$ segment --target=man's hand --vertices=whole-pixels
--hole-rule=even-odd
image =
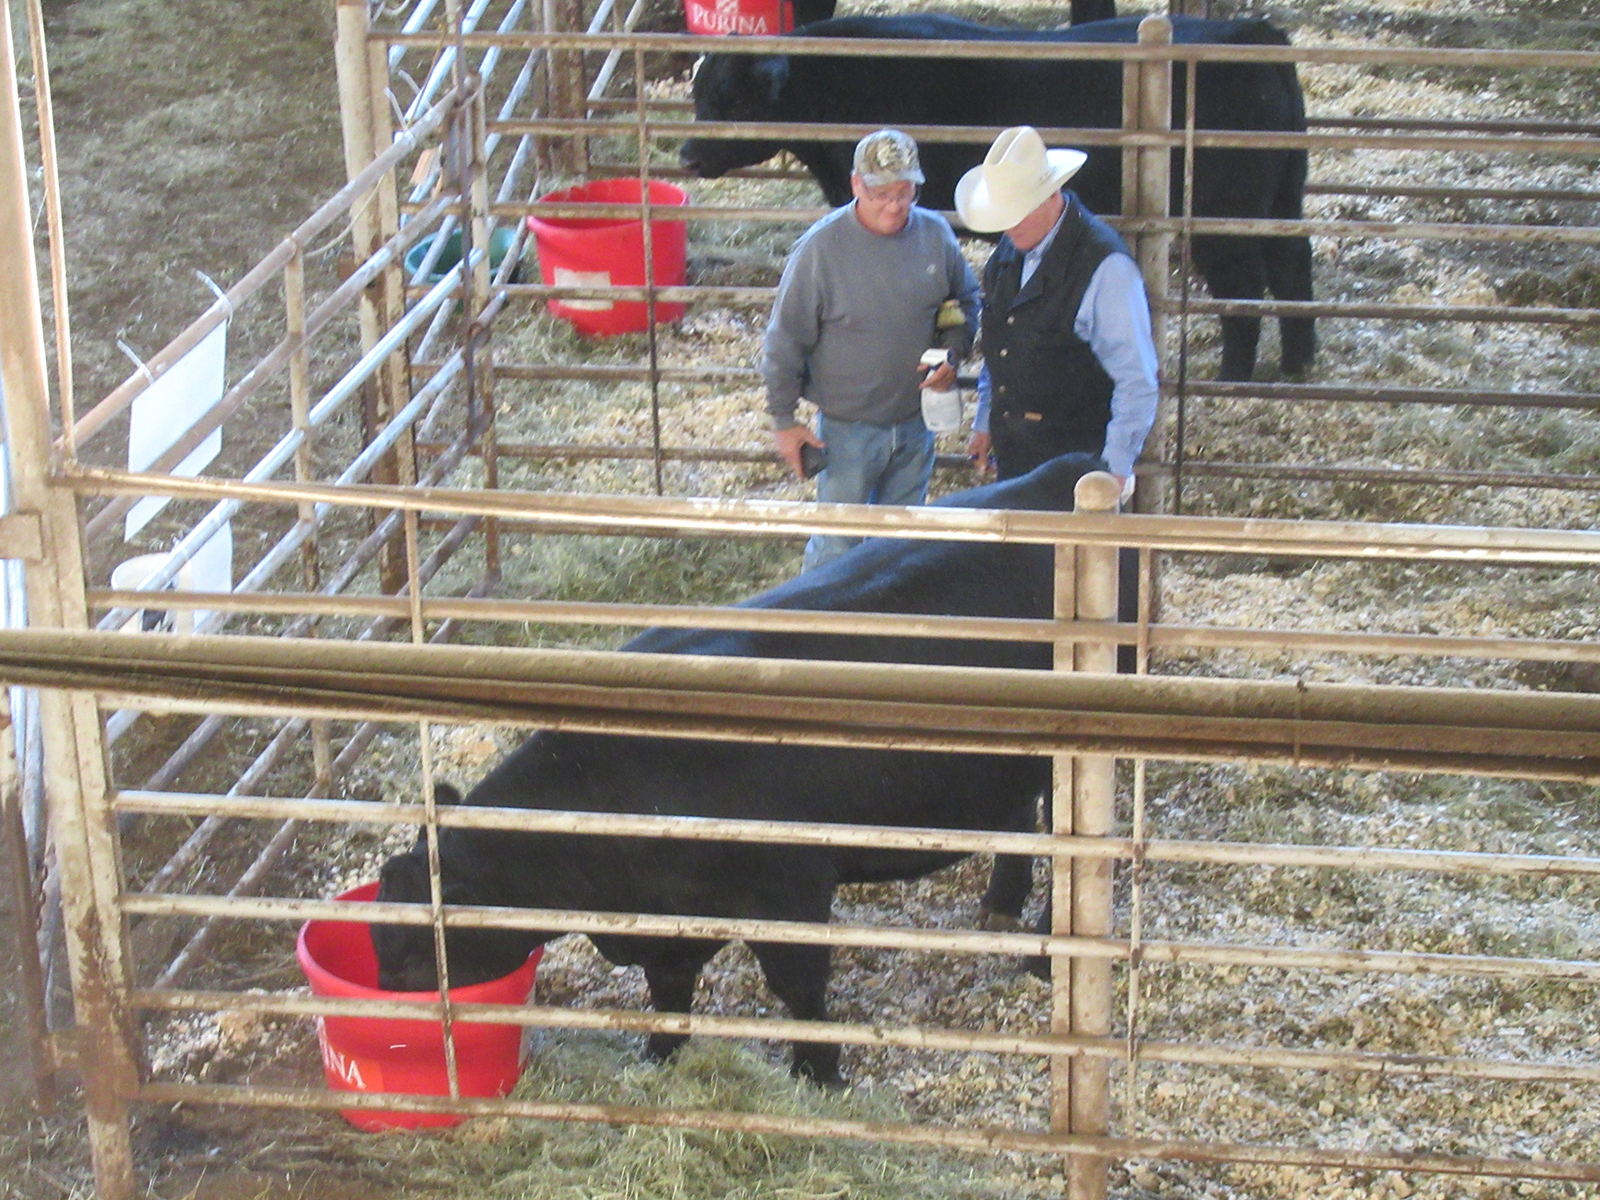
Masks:
[[[990,473],[994,468],[991,435],[987,432],[973,431],[968,446],[968,454],[980,473]]]
[[[940,391],[947,391],[953,389],[956,383],[957,376],[955,367],[947,362],[943,365],[930,371],[924,378],[919,386],[924,389],[930,389]]]
[[[773,432],[774,441],[779,454],[797,478],[805,479],[801,461],[801,445],[808,444],[825,449],[825,445],[806,425],[796,424]]]

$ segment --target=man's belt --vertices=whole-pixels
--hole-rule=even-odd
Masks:
[[[1043,422],[1046,418],[1044,414],[1036,411],[1007,411],[999,412],[1000,417],[1007,420],[1018,419],[1035,422]]]

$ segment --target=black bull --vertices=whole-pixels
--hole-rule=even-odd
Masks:
[[[499,764],[465,798],[474,805],[1026,832],[1035,826],[1037,800],[1050,784],[1050,760],[1017,755],[886,750],[539,731]],[[836,885],[920,877],[964,857],[955,853],[662,840],[445,828],[439,836],[443,899],[455,904],[827,922]],[[1051,546],[871,539],[831,563],[744,603],[747,607],[1044,618],[1053,612],[1053,551]],[[1049,645],[931,638],[653,629],[627,643],[634,651],[1049,669],[1053,654]],[[711,940],[594,934],[593,944],[613,963],[641,965],[657,1010],[688,1013],[699,971],[723,943]],[[751,945],[772,990],[798,1019],[824,1020],[830,956],[827,946],[760,943]],[[1098,461],[1066,455],[1020,478],[952,496],[944,504],[1059,511],[1070,509],[1076,480]],[[462,987],[510,972],[553,933],[450,929],[446,938],[451,983]],[[426,926],[373,925],[382,988],[407,991],[437,988],[432,931]],[[382,868],[379,900],[426,903],[429,897],[426,847],[421,835],[414,849],[391,857]],[[1031,885],[1031,864],[1024,858],[998,858],[984,904],[991,913],[1019,916]],[[795,1043],[794,1072],[829,1084],[838,1080],[838,1045]],[[648,1040],[651,1056],[665,1057],[685,1038],[657,1033]]]
[[[1092,21],[1108,19],[1115,17],[1115,0],[1071,0],[1069,14],[1071,23],[1076,25]],[[835,14],[837,0],[792,0],[795,25],[801,25],[830,18]]]
[[[1072,24],[1081,24],[1086,22],[1113,18],[1115,14],[1115,0],[1071,0],[1069,16]],[[792,8],[794,24],[801,25],[824,20],[834,16],[837,0],[793,0]]]
[[[1122,126],[1121,64],[1102,61],[884,58],[802,55],[748,55],[725,52],[706,55],[694,76],[695,107],[698,120],[903,125],[964,125],[1113,128]],[[1301,216],[1308,155],[1302,150],[1200,148],[1195,155],[1193,212],[1200,218],[1297,219]],[[1304,132],[1303,101],[1294,64],[1207,63],[1196,77],[1197,129]],[[1194,263],[1217,298],[1262,299],[1268,290],[1280,300],[1312,300],[1312,254],[1308,237],[1196,236],[1193,246]],[[812,24],[796,36],[1127,43],[1137,41],[1138,18],[1125,18],[1045,31],[990,28],[945,16],[843,18]],[[849,202],[852,141],[689,139],[680,150],[683,166],[711,179],[788,150],[811,171],[832,206]],[[984,144],[927,142],[921,145],[924,206],[949,211],[959,177],[984,159]],[[1174,39],[1180,43],[1287,45],[1287,36],[1264,20],[1209,20],[1174,16]],[[1088,147],[1089,160],[1070,184],[1092,211],[1103,215],[1121,212],[1121,151],[1114,147]],[[1247,380],[1253,371],[1261,321],[1252,317],[1224,317],[1221,377]],[[1311,367],[1316,346],[1312,319],[1282,318],[1282,371],[1295,376]],[[1186,67],[1179,63],[1173,75],[1173,127],[1185,127]],[[1183,212],[1181,151],[1173,151],[1171,212]]]

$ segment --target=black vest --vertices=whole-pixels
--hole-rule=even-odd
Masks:
[[[1052,243],[1024,288],[1019,289],[1023,253],[1003,237],[988,261],[983,277],[982,344],[992,386],[991,413],[999,419],[1036,414],[1066,449],[1099,455],[1111,413],[1113,382],[1089,346],[1074,333],[1074,324],[1085,292],[1096,269],[1110,253],[1130,254],[1120,235],[1084,207],[1072,191],[1065,192],[1066,211]]]

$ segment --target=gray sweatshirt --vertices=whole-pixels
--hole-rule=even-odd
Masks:
[[[764,340],[762,363],[768,407],[775,429],[793,425],[797,400],[804,395],[832,419],[889,424],[905,420],[920,412],[919,361],[925,350],[938,346],[952,351],[957,362],[970,351],[978,329],[979,287],[945,219],[934,212],[913,206],[906,227],[895,235],[877,235],[859,224],[852,202],[818,221],[799,239],[784,270]],[[938,307],[948,298],[958,299],[966,323],[942,331],[934,328]]]

